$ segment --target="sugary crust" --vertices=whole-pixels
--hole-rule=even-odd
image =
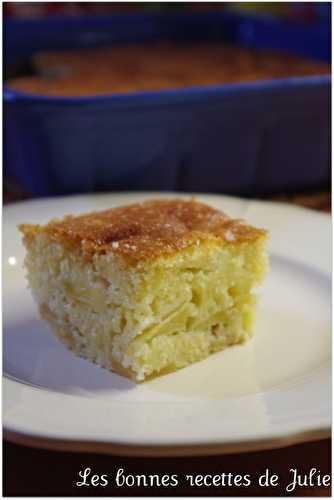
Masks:
[[[246,241],[252,241],[266,236],[266,231],[252,227],[240,220],[230,218],[218,210],[193,200],[169,199],[171,200],[153,200],[115,208],[100,212],[94,212],[75,217],[67,216],[61,220],[52,220],[45,226],[24,224],[19,227],[28,243],[39,233],[45,233],[52,239],[60,242],[66,246],[80,248],[88,258],[96,254],[105,254],[111,252],[133,262],[153,259],[160,256],[175,253],[181,249],[196,244],[204,240],[216,241],[220,244],[237,244]]]

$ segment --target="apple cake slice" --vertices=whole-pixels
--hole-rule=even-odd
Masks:
[[[28,282],[41,314],[50,324],[57,337],[78,355],[139,382],[147,378],[178,369],[205,358],[210,354],[231,345],[243,342],[251,336],[256,299],[252,289],[262,281],[267,268],[266,231],[252,227],[240,220],[231,219],[218,210],[193,200],[172,199],[168,200],[153,200],[77,216],[67,216],[61,220],[52,220],[46,225],[21,224],[20,228],[27,252],[25,262]]]

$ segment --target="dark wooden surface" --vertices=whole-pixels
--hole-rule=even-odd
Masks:
[[[29,448],[4,442],[4,496],[11,496],[133,496],[171,496],[283,496],[287,495],[300,496],[331,496],[330,488],[322,487],[298,487],[291,493],[286,493],[286,487],[291,481],[290,469],[296,468],[300,474],[308,474],[311,468],[315,467],[323,475],[330,473],[331,444],[330,439],[268,451],[206,457],[178,458],[130,458],[89,454],[56,452]],[[129,474],[177,474],[180,479],[180,486],[176,488],[118,488],[111,484],[105,487],[77,487],[76,482],[80,479],[77,473],[89,466],[94,474],[114,476],[117,469],[122,468]],[[264,473],[266,468],[280,477],[279,486],[274,488],[260,487],[256,484],[248,487],[188,487],[183,479],[185,474],[222,474],[223,472],[237,474],[251,474],[251,478],[255,478]]]
[[[306,496],[331,496],[331,487],[317,486],[298,487],[291,493],[286,493],[286,487],[291,481],[291,469],[297,469],[300,474],[308,474],[313,467],[323,476],[331,472],[331,444],[330,439],[268,451],[206,457],[180,458],[129,458],[92,454],[70,453],[40,450],[4,442],[3,455],[4,460],[3,491],[4,496],[102,496],[137,496],[142,495],[171,496],[285,496],[289,495]],[[89,466],[94,474],[107,474],[111,478],[119,468],[123,468],[128,474],[177,474],[180,480],[178,488],[117,488],[112,483],[105,487],[77,487],[78,473]],[[250,487],[188,487],[183,479],[185,474],[220,474],[229,472],[235,474],[250,474],[253,479],[264,473],[266,468],[279,476],[279,486],[260,488],[254,479]],[[330,211],[330,194],[325,192],[305,195],[275,197],[280,201],[287,201],[323,211]],[[7,203],[23,197],[5,189],[4,198]]]

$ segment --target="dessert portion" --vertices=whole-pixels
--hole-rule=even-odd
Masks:
[[[266,231],[249,226],[244,221],[232,219],[215,209],[193,200],[170,199],[148,201],[79,216],[67,216],[61,220],[53,220],[45,225],[22,224],[20,228],[27,252],[25,262],[29,285],[42,315],[50,324],[57,337],[78,355],[132,379],[136,382],[187,366],[231,345],[244,342],[251,336],[256,302],[253,290],[263,279],[267,268]]]
[[[184,88],[194,86],[217,85],[310,75],[330,74],[330,64],[306,60],[300,57],[271,50],[241,48],[217,43],[197,43],[189,44],[160,42],[148,45],[144,44],[85,49],[36,53],[32,60],[38,76],[24,76],[9,80],[7,83],[10,89],[26,93],[53,96],[84,96]]]

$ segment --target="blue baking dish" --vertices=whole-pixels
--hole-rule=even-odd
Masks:
[[[211,87],[75,98],[31,96],[11,91],[4,85],[4,173],[15,177],[31,194],[43,196],[92,191],[127,190],[172,190],[218,192],[248,196],[323,187],[328,185],[330,176],[330,76],[315,76]],[[221,12],[197,13],[116,15],[107,17],[67,18],[61,17],[39,20],[7,20],[4,26],[4,54],[6,67],[19,65],[37,50],[106,45],[116,43],[152,41],[164,39],[183,40],[221,40],[248,46],[283,49],[317,59],[330,60],[330,26],[324,22],[316,26],[297,25],[267,17],[255,18]]]

